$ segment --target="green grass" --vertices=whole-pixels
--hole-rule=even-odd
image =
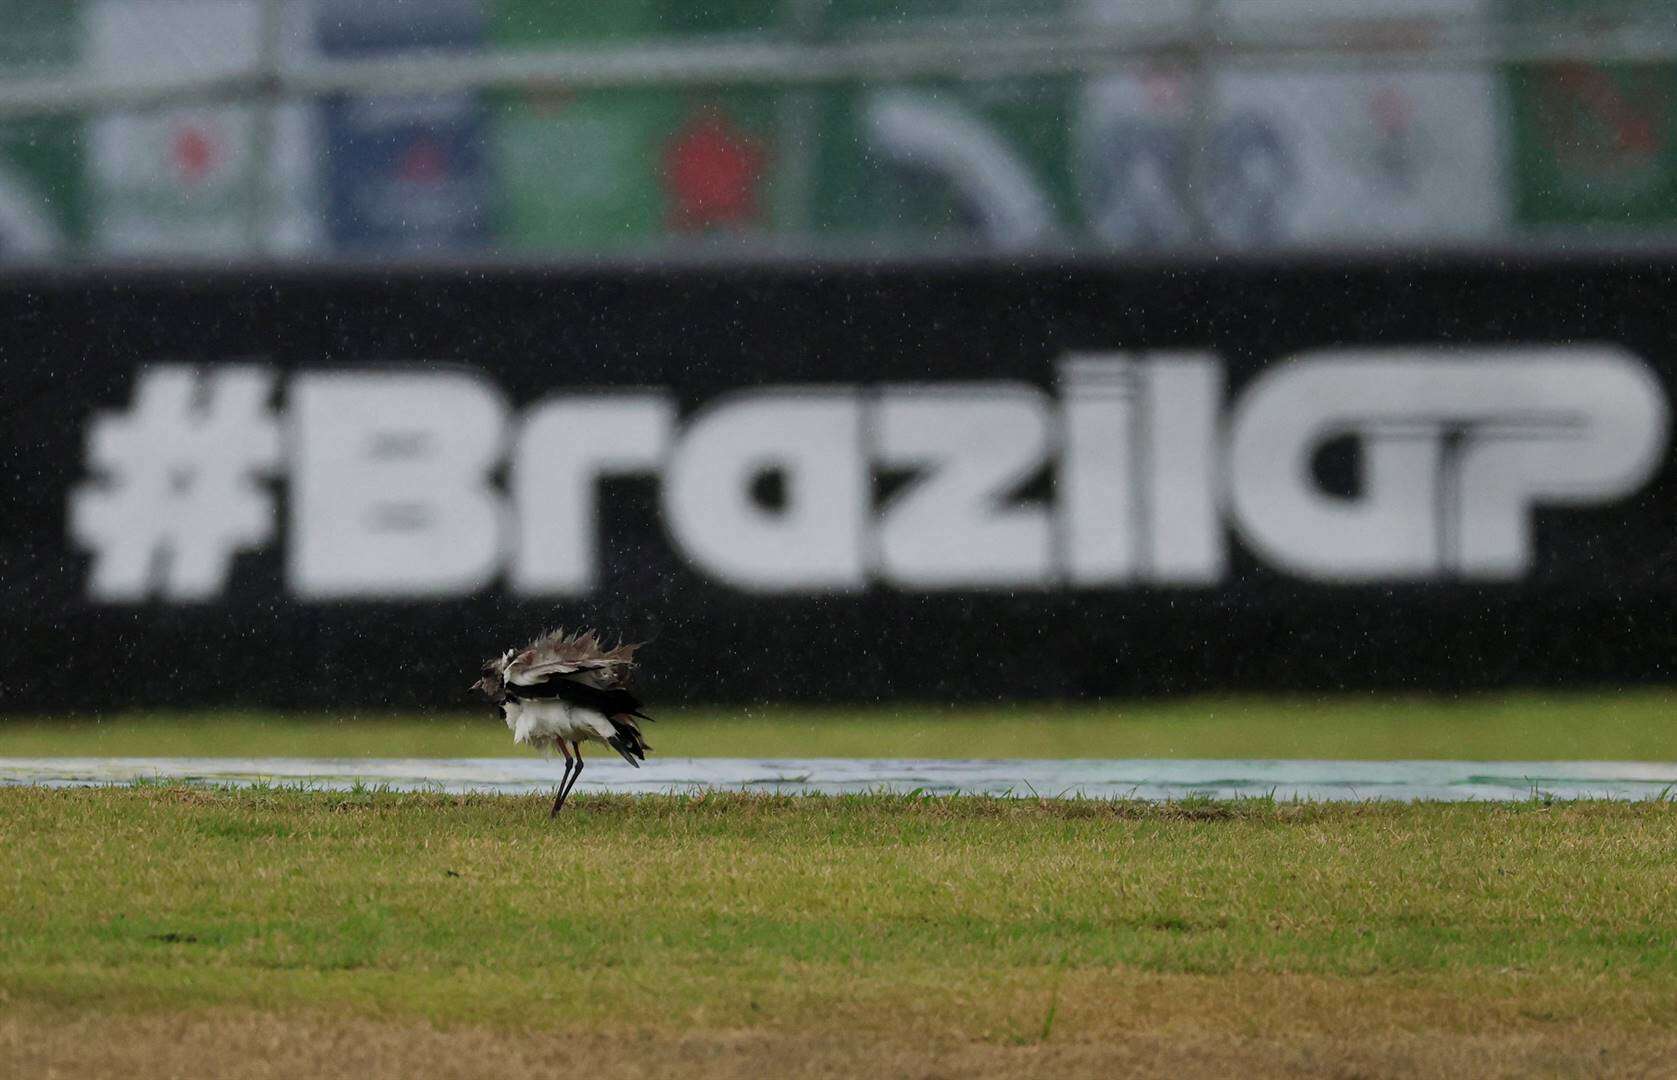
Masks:
[[[991,1039],[1029,1039],[1104,1023],[1092,1006],[1130,976],[1384,979],[1387,986],[1447,985],[1473,1007],[1531,997],[1558,1019],[1677,1023],[1677,804],[1420,805],[1146,804],[883,797],[585,797],[554,822],[539,798],[143,788],[98,790],[0,789],[0,1000],[104,1011],[234,1005],[526,1025],[532,1000],[566,1023],[616,1023],[626,1001],[656,1002],[657,1015],[707,1027],[878,1023],[908,1007],[928,1027]]]
[[[361,1041],[379,1040],[383,1076],[424,1072],[423,1054],[452,1054],[461,1075],[482,1069],[484,1046],[527,1050],[528,1067],[501,1075],[552,1075],[553,1046],[583,1039],[592,1076],[669,1075],[709,1061],[707,1076],[752,1072],[789,1076],[792,1056],[823,1055],[820,1074],[951,1075],[927,1047],[968,1055],[959,1075],[1112,1075],[1123,1053],[1175,1075],[1294,1074],[1592,1075],[1613,1062],[1668,1063],[1677,1011],[1677,803],[1332,805],[774,796],[581,797],[555,821],[541,798],[144,787],[110,789],[0,789],[0,1065],[10,1038],[21,1071],[166,1076],[182,1071],[180,1038],[244,1076],[263,1047],[320,1045],[318,1057],[291,1069],[314,1075],[367,1075],[350,1054]]]
[[[1348,696],[1303,700],[1212,698],[1078,705],[1052,703],[989,708],[883,707],[876,709],[767,708],[654,710],[661,719],[648,731],[657,753],[675,756],[820,757],[1116,757],[1556,760],[1560,759],[1677,760],[1677,694],[1664,688],[1626,692],[1490,695],[1457,698]],[[522,754],[495,716],[486,711],[429,716],[207,713],[122,714],[104,718],[17,718],[0,721],[0,756],[165,756],[478,757]]]

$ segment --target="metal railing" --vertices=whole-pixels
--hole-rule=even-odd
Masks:
[[[0,118],[175,105],[363,94],[442,93],[481,90],[574,90],[738,86],[796,87],[837,83],[980,77],[990,79],[1053,74],[1100,74],[1140,60],[1174,59],[1204,67],[1477,69],[1499,64],[1672,62],[1677,56],[1677,23],[1592,25],[1564,21],[1519,25],[1426,18],[1237,23],[1211,17],[1200,23],[1035,26],[987,36],[950,37],[945,31],[868,36],[841,41],[692,41],[486,51],[473,54],[428,50],[364,59],[287,59],[278,44],[279,19],[269,16],[262,64],[231,74],[158,73],[143,79],[111,79],[94,72],[40,78],[0,79]]]

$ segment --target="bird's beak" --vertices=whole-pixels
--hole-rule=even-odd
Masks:
[[[468,688],[468,692],[479,690],[486,690],[484,678],[480,678]]]

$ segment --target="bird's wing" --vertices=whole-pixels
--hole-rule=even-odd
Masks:
[[[507,668],[507,682],[521,686],[538,685],[554,678],[564,678],[603,687],[623,685],[634,666],[634,656],[639,644],[620,644],[610,649],[603,648],[594,631],[579,631],[573,634],[558,630],[543,635],[512,659]]]
[[[623,715],[644,719],[652,719],[643,712],[642,703],[632,691],[622,687],[598,688],[570,678],[556,677],[534,685],[521,687],[517,690],[518,697],[538,700],[553,699],[599,712],[608,717]]]

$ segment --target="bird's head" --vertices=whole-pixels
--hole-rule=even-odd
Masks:
[[[500,656],[486,661],[482,667],[480,679],[473,683],[469,689],[481,691],[490,701],[498,701],[505,695],[506,671],[515,654],[513,650],[509,650]]]

